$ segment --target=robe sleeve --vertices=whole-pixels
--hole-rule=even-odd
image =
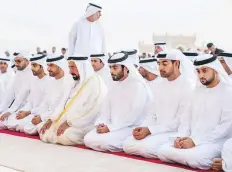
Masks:
[[[46,89],[43,99],[41,100],[41,104],[40,102],[39,106],[35,107],[34,106],[32,110],[31,108],[31,114],[34,114],[39,115],[36,113],[45,112],[48,108],[48,103],[49,105],[48,100],[48,96],[49,96],[47,91]]]
[[[58,95],[54,101],[53,99],[54,105],[53,103],[51,110],[50,108],[50,112],[44,115],[44,119],[47,120],[49,119],[53,121],[57,120],[57,119],[59,116],[63,111],[68,101],[70,93],[71,93],[71,90],[73,87],[74,86],[73,79],[68,77],[69,78],[65,78],[63,89],[59,96]]]
[[[24,85],[24,86],[16,96],[15,94],[15,98],[13,103],[5,112],[5,113],[7,112],[12,113],[17,111],[25,105],[23,104],[25,104],[28,97],[30,93],[30,89],[31,85],[30,84],[32,83],[28,82],[30,83]],[[14,83],[13,87],[14,86],[15,86],[19,83]],[[12,100],[13,95],[12,97],[12,92],[10,97]],[[14,89],[15,88],[11,89],[14,90]]]
[[[94,82],[94,80],[92,80],[85,89],[83,93],[79,99],[77,99],[73,106],[75,106],[75,108],[69,109],[71,110],[67,112],[66,117],[68,123],[71,123],[72,127],[76,127],[77,128],[89,126],[89,123],[93,123],[100,111],[101,106],[107,92],[107,89],[106,91],[105,86],[101,85],[101,81],[99,80],[96,81],[99,83]],[[99,86],[100,88],[100,93],[99,90]]]
[[[37,108],[33,109],[31,113],[34,114],[39,115],[42,121],[43,121],[47,120],[47,116],[49,116],[49,109],[50,101],[50,97],[49,97],[50,95],[48,91],[50,89],[47,89],[46,94],[42,103]]]
[[[3,94],[6,95],[1,99],[2,101],[0,109],[0,113],[8,109],[14,100],[15,99],[14,86],[13,84],[12,84],[9,89],[7,94]]]
[[[29,95],[26,101],[26,103],[22,109],[24,111],[31,111],[32,107],[33,107],[33,103],[34,95],[32,91],[33,87],[32,89],[32,84],[30,87],[30,91],[31,90]]]
[[[180,98],[180,101],[177,113],[176,112],[176,117],[171,121],[169,123],[163,124],[157,124],[153,126],[148,126],[149,129],[152,135],[168,132],[173,132],[178,130],[178,128],[180,125],[181,118],[184,116],[188,116],[190,109],[190,99],[192,94],[193,88],[189,86],[188,87],[184,87],[186,88],[182,91],[182,94]],[[188,127],[187,125],[183,125],[183,133],[182,131],[181,135],[190,135],[187,133]]]
[[[232,128],[232,108],[231,104],[232,100],[231,101],[232,94],[228,94],[224,96],[224,100],[221,102],[223,106],[222,106],[220,118],[220,122],[218,124],[215,128],[215,129],[210,132],[210,133],[205,136],[207,137],[201,138],[193,137],[192,139],[196,146],[198,145],[210,143],[214,143],[222,140],[226,138],[229,134]]]
[[[154,126],[156,125],[157,115],[156,117],[155,111],[155,107],[154,105],[155,103],[153,99],[150,103],[151,104],[146,104],[145,113],[146,111],[146,116],[141,126],[141,127]],[[153,98],[154,100],[154,97]]]
[[[124,116],[124,117],[121,122],[117,123],[112,123],[112,120],[111,123],[107,125],[110,131],[111,132],[119,130],[124,128],[129,127],[134,125],[135,121],[137,121],[142,114],[146,103],[147,95],[143,85],[141,83],[139,84],[134,85],[130,88],[134,88],[128,91],[130,91],[128,95],[128,108],[127,108],[122,116]]]
[[[70,91],[70,89],[67,89],[66,93],[63,96],[60,101],[55,101],[59,104],[57,104],[55,109],[44,115],[43,116],[44,120],[45,120],[49,119],[53,121],[53,122],[57,120],[57,119],[64,109],[65,107],[65,105],[67,102]]]
[[[106,125],[110,123],[110,109],[111,109],[110,105],[110,101],[109,97],[110,95],[109,93],[104,101],[101,109],[100,112],[101,115],[99,116],[95,122],[94,126],[98,126],[100,124],[104,124]]]
[[[75,46],[77,37],[78,29],[79,22],[76,22],[72,27],[70,32],[69,34],[68,49],[68,56],[74,55],[73,54],[75,51]]]

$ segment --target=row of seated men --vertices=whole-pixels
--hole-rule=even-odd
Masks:
[[[23,132],[30,135],[39,135],[42,142],[66,145],[85,145],[90,148],[99,151],[124,152],[128,154],[157,159],[171,163],[178,163],[198,169],[232,170],[232,117],[232,80],[230,76],[232,67],[231,62],[232,54],[222,53],[218,57],[207,54],[195,55],[195,60],[191,61],[188,57],[177,50],[166,50],[159,53],[156,58],[142,59],[136,67],[136,51],[123,51],[115,54],[108,59],[104,54],[92,54],[90,58],[76,54],[66,59],[62,56],[53,55],[48,57],[40,54],[32,57],[26,52],[20,52],[13,58],[17,69],[15,75],[10,68],[10,59],[0,59],[1,78],[6,78],[0,80],[2,90],[0,96],[0,128]],[[189,53],[189,57],[195,54]]]

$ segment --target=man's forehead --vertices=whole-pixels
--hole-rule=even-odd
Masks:
[[[72,60],[70,60],[69,62],[68,60],[69,66],[77,66],[76,63],[78,63]]]
[[[51,62],[52,63],[47,63],[48,66],[58,66],[56,64]]]
[[[110,67],[120,67],[122,65],[116,64],[110,64]]]
[[[24,60],[25,58],[21,56],[17,56],[19,57],[16,57],[13,59],[18,60]]]
[[[91,60],[100,60],[100,58],[96,57],[91,57]]]
[[[31,62],[31,65],[41,65],[35,62]]]
[[[202,67],[197,67],[196,70],[205,70],[208,69],[213,70],[215,69],[205,66],[200,66]]]
[[[140,65],[139,68],[140,69],[144,69],[145,71],[145,68],[144,67]]]
[[[224,58],[219,56],[218,59],[218,60],[222,61],[220,60],[224,60]]]
[[[170,62],[172,60],[168,59],[158,59],[158,62]]]

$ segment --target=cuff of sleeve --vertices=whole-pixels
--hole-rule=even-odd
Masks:
[[[67,120],[67,124],[71,127],[73,126],[72,122]]]
[[[52,120],[53,119],[48,117],[50,116],[44,115],[40,115],[40,117],[43,123],[43,121],[48,121],[46,120],[50,119],[53,121],[51,122],[55,122]]]
[[[2,113],[8,113],[13,114],[11,113],[15,112],[10,109],[7,110]]]
[[[201,143],[203,142],[199,139],[195,138],[191,138],[196,146],[203,144]]]
[[[112,132],[117,130],[119,129],[115,126],[111,124],[108,124],[107,126],[110,132]],[[106,125],[106,124],[105,123],[105,125]]]
[[[99,125],[100,124],[104,124],[108,126],[104,121],[97,120],[94,124],[95,127]]]
[[[155,132],[155,128],[150,126],[148,128],[151,134],[151,135],[156,134]]]

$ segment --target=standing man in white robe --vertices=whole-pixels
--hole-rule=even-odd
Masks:
[[[189,99],[193,89],[194,85],[190,82],[188,77],[192,76],[186,76],[187,70],[193,70],[193,66],[183,54],[178,51],[171,51],[169,52],[163,52],[157,55],[160,74],[163,79],[159,82],[156,83],[155,91],[153,90],[155,96],[154,101],[149,111],[145,120],[141,126],[134,129],[131,137],[126,140],[124,144],[124,151],[129,154],[133,154],[142,156],[148,158],[158,158],[157,153],[160,147],[164,144],[168,142],[170,136],[176,133],[178,129],[180,122],[180,118],[185,115],[188,111],[189,107]],[[181,73],[180,68],[184,68]]]
[[[159,150],[158,157],[163,161],[173,163],[177,162],[178,163],[189,166],[193,168],[207,170],[211,168],[214,158],[220,158],[222,147],[224,143],[229,137],[229,132],[231,131],[232,123],[232,108],[231,104],[232,100],[232,82],[221,65],[216,56],[211,55],[200,55],[194,62],[194,64],[198,73],[198,79],[196,87],[192,95],[191,102],[191,107],[189,113],[182,118],[179,130],[176,136],[170,144],[165,145]]]
[[[100,19],[102,7],[92,3],[89,3],[88,7],[87,7],[85,15],[74,24],[71,30],[69,35],[68,56],[70,56],[77,53],[82,54],[85,56],[90,57],[91,53],[94,52],[101,52],[105,53],[106,52],[105,47],[105,40],[104,31],[101,25],[98,21]]]
[[[17,70],[16,75],[9,91],[2,101],[4,101],[0,108],[0,128],[6,128],[7,124],[7,120],[9,116],[13,114],[23,107],[25,104],[27,99],[30,92],[30,85],[32,77],[33,77],[32,72],[30,69],[29,61],[30,57],[31,57],[29,53],[25,51],[23,51],[18,54],[14,59]]]
[[[72,145],[83,144],[83,140],[86,133],[90,131],[94,126],[94,121],[98,114],[102,103],[107,93],[107,89],[104,83],[97,74],[95,74],[91,65],[87,57],[82,56],[78,55],[74,55],[68,58],[69,63],[70,73],[72,75],[75,82],[71,90],[67,92],[62,99],[61,103],[57,106],[56,110],[49,119],[43,126],[40,130],[40,137],[43,142],[57,144],[68,145]]]
[[[23,124],[24,128],[25,129],[23,129],[26,134],[34,135],[38,134],[38,130],[42,127],[43,123],[47,121],[49,118],[54,112],[57,107],[60,103],[62,98],[65,94],[66,92],[70,90],[73,84],[73,80],[68,70],[68,65],[67,61],[63,56],[51,55],[46,59],[47,65],[47,70],[49,73],[50,78],[48,81],[43,100],[41,104],[36,108],[34,112],[24,120],[28,121]]]
[[[42,103],[46,94],[47,85],[49,78],[46,74],[46,68],[45,64],[46,60],[46,56],[42,54],[37,54],[30,59],[32,72],[35,77],[32,78],[32,81],[30,87],[30,93],[27,100],[26,104],[18,111],[13,115],[11,115],[8,119],[7,125],[8,129],[17,131],[24,132],[24,127],[25,125],[30,123],[38,110],[38,108]]]
[[[226,72],[232,80],[232,54],[230,53],[220,53],[218,56],[218,58]]]
[[[12,66],[11,63],[11,59],[5,58],[0,58],[0,80],[2,84],[2,94],[0,95],[1,97],[5,97],[5,93],[7,93],[13,82],[15,74],[12,68],[10,67]]]
[[[115,53],[108,61],[109,65],[110,63],[111,74],[114,81],[118,83],[109,92],[101,110],[99,119],[95,123],[95,128],[85,136],[84,141],[85,145],[88,147],[98,151],[106,151],[117,152],[122,151],[123,142],[131,133],[134,127],[140,125],[144,118],[144,114],[146,110],[146,104],[150,104],[152,101],[152,96],[150,90],[137,70],[134,65],[129,58],[127,54],[123,53]]]
[[[108,89],[110,89],[112,85],[113,80],[112,79],[110,72],[110,69],[107,63],[108,58],[107,57],[105,54],[91,54],[91,63],[94,70],[103,80],[105,83]]]

